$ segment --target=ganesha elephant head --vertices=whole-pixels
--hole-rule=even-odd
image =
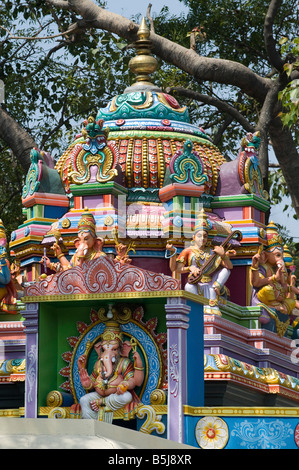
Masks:
[[[102,372],[105,377],[108,378],[113,374],[122,359],[129,358],[129,354],[133,346],[133,344],[128,341],[123,342],[121,328],[112,321],[108,322],[100,341],[96,343],[94,347],[102,364]],[[134,377],[132,377],[135,386],[139,386],[143,383],[144,376],[142,359],[137,351],[133,351],[134,370]]]
[[[131,343],[129,341],[121,342],[117,339],[110,341],[111,340],[105,341],[105,340],[97,342],[95,345],[95,349],[97,353],[99,358],[101,361],[107,376],[111,375],[112,372],[118,364],[121,358],[128,357],[132,347]]]
[[[101,341],[95,344],[95,349],[98,355],[103,367],[104,374],[108,377],[112,374],[119,362],[121,357],[121,351],[120,344],[118,340],[111,341]]]
[[[274,267],[284,267],[283,250],[279,247],[277,247],[271,250],[263,250],[260,256],[260,264],[268,264]]]
[[[96,235],[96,222],[94,216],[86,209],[85,209],[78,224],[78,237],[74,241],[75,246],[77,251],[76,252],[77,256],[86,257],[86,255],[92,251],[101,252],[104,242],[104,240]]]
[[[99,237],[95,237],[90,231],[83,231],[79,232],[78,237],[74,240],[74,244],[76,248],[76,254],[79,256],[85,256],[93,250],[97,252],[101,252],[103,247],[104,242],[103,238]]]

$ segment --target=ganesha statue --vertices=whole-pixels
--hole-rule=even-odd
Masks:
[[[55,255],[58,259],[58,263],[52,263],[46,256],[42,257],[40,263],[45,263],[47,268],[57,272],[75,267],[82,267],[83,263],[106,255],[103,251],[104,239],[96,236],[96,223],[93,215],[85,209],[78,224],[78,236],[74,241],[74,243],[76,250],[70,261],[66,257],[61,248],[58,242],[54,243],[53,248]]]
[[[250,279],[253,290],[252,297],[252,305],[261,305],[263,308],[262,313],[259,319],[262,325],[276,325],[277,333],[282,337],[291,321],[294,310],[299,306],[296,297],[299,291],[290,276],[285,262],[284,255],[283,241],[274,223],[271,221],[267,228],[267,245],[263,247],[253,256],[250,271]]]
[[[134,345],[128,341],[123,342],[123,334],[118,322],[111,320],[106,322],[105,331],[101,334],[100,341],[96,343],[94,347],[98,357],[90,376],[86,367],[87,358],[86,354],[81,355],[78,360],[78,367],[81,384],[87,393],[80,398],[81,416],[84,419],[94,419],[108,422],[112,422],[114,412],[119,409],[123,408],[131,410],[141,402],[133,389],[142,385],[144,378],[144,369],[142,360],[137,350],[133,351],[133,361],[129,358],[129,354]]]

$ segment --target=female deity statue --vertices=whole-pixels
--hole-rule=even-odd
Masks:
[[[208,234],[212,227],[211,223],[203,210],[200,215],[195,227],[192,245],[184,249],[178,257],[175,257],[176,251],[172,244],[168,244],[165,248],[171,252],[170,263],[170,269],[179,273],[189,273],[188,281],[185,286],[185,291],[195,294],[200,294],[209,299],[209,305],[204,306],[204,313],[208,313],[221,315],[218,305],[220,295],[230,275],[233,266],[229,256],[236,253],[232,250],[225,251],[224,246],[215,246],[214,249],[208,246]],[[198,282],[190,282],[191,275],[194,277],[199,276]],[[212,255],[214,259],[205,270],[206,261],[211,260]]]

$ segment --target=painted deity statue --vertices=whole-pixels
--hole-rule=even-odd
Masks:
[[[24,279],[23,274],[21,270],[21,265],[19,260],[16,260],[11,264],[10,269],[11,279],[15,287],[17,295],[17,298],[20,299],[24,294]]]
[[[131,243],[127,244],[120,242],[116,239],[115,238],[115,243],[116,255],[114,259],[115,262],[119,262],[124,265],[125,264],[129,264],[133,261],[132,260],[128,255],[131,250],[135,253],[136,253],[134,249],[134,242],[129,242]]]
[[[7,240],[2,220],[0,220],[0,303],[0,310],[4,311],[13,312],[17,309],[17,291],[11,276],[9,260],[8,262],[7,258],[7,254],[6,250]]]
[[[107,321],[105,330],[102,334],[99,342],[95,344],[95,349],[98,355],[98,359],[95,364],[92,374],[89,375],[86,368],[86,362],[87,358],[86,354],[82,355],[78,360],[78,365],[80,380],[87,393],[80,399],[81,415],[83,419],[98,419],[111,422],[113,418],[113,412],[124,407],[131,410],[140,402],[134,390],[136,386],[142,385],[144,378],[144,370],[141,358],[137,350],[133,354],[134,363],[128,356],[132,346],[130,342],[123,342],[122,332],[118,323],[114,321]]]
[[[299,306],[296,297],[299,291],[296,286],[291,274],[287,272],[287,268],[285,264],[284,257],[283,241],[279,234],[275,225],[271,221],[267,228],[267,246],[260,252],[253,256],[252,260],[250,280],[253,288],[252,302],[253,306],[259,304],[263,306],[263,312],[259,319],[262,324],[268,324],[271,318],[276,318],[273,315],[273,310],[288,316],[292,314],[294,309]]]
[[[178,257],[175,257],[176,252],[174,246],[169,243],[166,247],[172,254],[170,258],[170,269],[179,273],[189,273],[188,282],[190,279],[190,275],[197,276],[207,261],[215,254],[214,260],[202,274],[199,282],[195,283],[187,282],[185,286],[185,291],[195,294],[200,294],[209,299],[209,305],[204,306],[204,313],[208,313],[221,315],[219,307],[219,298],[224,287],[230,275],[233,266],[229,256],[235,253],[231,250],[225,251],[224,246],[215,246],[213,249],[208,246],[208,236],[212,226],[206,214],[202,210],[195,228],[193,238],[193,244],[189,247],[184,249]]]
[[[40,262],[42,263],[46,262],[46,266],[52,270],[57,272],[62,270],[66,270],[77,266],[82,267],[83,263],[97,258],[101,256],[106,256],[102,249],[104,242],[103,238],[96,236],[96,225],[95,220],[92,214],[85,210],[78,224],[78,237],[73,241],[76,248],[76,251],[69,262],[58,243],[54,243],[53,248],[55,255],[59,261],[58,263],[51,263],[48,257],[43,257]]]

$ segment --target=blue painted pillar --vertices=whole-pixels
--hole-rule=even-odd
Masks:
[[[38,388],[38,330],[39,308],[39,303],[27,303],[25,310],[22,314],[25,318],[24,324],[26,336],[26,367],[25,390],[25,418],[37,418],[38,412],[37,408]]]
[[[187,379],[188,385],[187,402],[185,403],[191,406],[200,407],[204,406],[204,307],[202,304],[188,300],[187,303],[190,309],[189,316],[189,327],[187,337]]]

